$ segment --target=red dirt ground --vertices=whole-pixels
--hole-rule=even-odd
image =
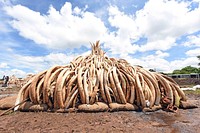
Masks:
[[[0,116],[0,133],[76,133],[81,132],[96,133],[100,132],[101,133],[107,132],[111,133],[113,132],[118,133],[122,133],[126,132],[130,133],[137,133],[141,132],[148,133],[153,133],[151,132],[160,133],[162,132],[167,133],[196,133],[200,132],[200,108],[194,109],[186,109],[188,110],[179,109],[177,113],[166,112],[161,110],[155,112],[147,113],[131,111],[129,112],[115,112],[85,113],[61,113],[39,112],[16,112],[8,114],[9,115]],[[189,99],[194,101],[197,106],[200,107],[200,95],[188,95]],[[13,91],[1,91],[0,95],[8,93],[10,94]],[[16,91],[13,92],[16,93]]]

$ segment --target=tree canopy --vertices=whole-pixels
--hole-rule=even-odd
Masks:
[[[199,59],[200,61],[200,55],[196,57]],[[198,64],[200,67],[200,62]]]
[[[200,68],[198,68],[190,66],[187,66],[185,67],[180,70],[175,70],[174,69],[173,74],[187,74],[196,73],[200,73]]]

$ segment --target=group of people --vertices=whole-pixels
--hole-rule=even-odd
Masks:
[[[5,76],[4,74],[3,78],[3,82],[2,87],[7,87],[8,86],[9,76]]]

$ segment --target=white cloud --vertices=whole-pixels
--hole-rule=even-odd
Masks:
[[[85,52],[80,55],[82,56],[89,56],[87,55],[91,54],[91,50],[89,51],[85,51]]]
[[[6,63],[2,63],[0,64],[0,68],[2,67],[6,68],[10,67],[10,69],[12,68],[22,70],[26,70],[26,72],[36,73],[42,71],[51,67],[55,65],[64,65],[68,64],[71,60],[77,56],[78,55],[72,54],[55,53],[51,53],[47,55],[43,56],[30,56],[15,54],[11,54],[11,53],[8,55],[6,55],[7,59],[7,61]],[[5,71],[8,70],[7,68]],[[11,72],[12,74],[12,71]]]
[[[169,49],[173,46],[175,45],[175,38],[171,37],[169,37],[162,40],[163,39],[161,39],[148,41],[147,44],[141,46],[139,51],[143,52],[147,51],[156,50],[164,50],[164,51]]]
[[[173,68],[170,68],[170,62],[166,61],[168,60],[163,59],[163,57],[159,57],[159,55],[149,55],[149,56],[137,58],[132,58],[131,56],[127,56],[125,59],[132,65],[139,65],[147,69],[147,70],[150,69],[155,69],[157,71],[168,72],[172,72],[173,70]]]
[[[200,48],[195,48],[197,49],[193,49],[186,52],[186,55],[189,56],[196,56],[200,55]]]
[[[175,69],[173,70],[178,69],[188,66],[191,66],[198,67],[198,65],[199,61],[197,57],[189,57],[189,58],[177,60],[175,60],[170,63],[171,67],[172,67]]]
[[[97,40],[102,39],[107,30],[103,22],[92,13],[82,10],[77,7],[73,10],[71,3],[66,2],[62,8],[58,12],[54,7],[50,6],[48,13],[48,15],[43,15],[28,8],[20,5],[12,6],[8,6],[4,8],[9,16],[10,15],[15,19],[11,23],[12,27],[18,30],[20,35],[33,41],[38,44],[43,45],[48,48],[58,49],[59,48],[75,48],[84,45],[88,46],[89,41],[93,42]]]
[[[166,53],[160,51],[156,51],[156,54],[154,55],[149,55],[145,57],[141,57],[141,60],[143,60],[145,65],[146,66],[143,66],[149,69],[154,69],[158,71],[162,71],[165,72],[170,71],[170,65],[169,67],[170,62],[169,62],[165,59],[164,58],[164,57],[168,57],[169,55],[170,54]]]
[[[169,1],[155,0],[151,0],[146,2],[145,6],[134,14],[128,15],[121,11],[115,6],[110,6],[108,9],[109,16],[108,21],[110,25],[117,29],[113,31],[105,27],[104,22],[93,13],[86,11],[87,7],[81,9],[78,7],[73,8],[70,2],[66,2],[60,10],[56,10],[52,5],[49,9],[47,16],[20,5],[12,6],[8,6],[4,8],[8,15],[12,16],[14,19],[11,23],[12,27],[18,30],[20,35],[48,48],[58,49],[59,48],[76,48],[82,45],[89,46],[87,42],[94,42],[97,40],[101,40],[101,42],[105,42],[105,48],[108,48],[113,54],[126,53],[134,53],[138,50],[142,52],[153,50],[167,50],[174,46],[177,38],[183,35],[195,32],[200,30],[200,8],[197,8],[191,11],[190,4],[191,2],[184,1],[180,2],[173,0]],[[142,37],[147,38],[147,43],[140,46],[133,43]]]
[[[52,66],[55,65],[65,65],[71,61],[73,59],[74,55],[68,55],[61,53],[51,53],[45,56],[36,56],[38,57],[33,56],[29,56],[15,55],[17,56],[19,60],[15,63],[20,63],[22,67],[32,68],[36,71],[34,72],[40,71],[46,69],[47,69]]]
[[[195,46],[200,47],[200,34],[196,35],[193,35],[187,36],[187,40],[182,44],[185,46]]]
[[[138,50],[139,46],[132,44],[132,40],[137,40],[139,35],[138,34],[136,25],[135,27],[134,15],[127,15],[124,13],[119,11],[119,9],[115,6],[110,6],[108,9],[109,13],[109,17],[108,20],[111,26],[117,28],[117,30],[115,31],[110,31],[109,35],[105,36],[105,48],[109,48],[112,53],[112,54],[127,53],[134,53]]]
[[[11,5],[11,0],[0,0],[0,4],[5,5]]]
[[[155,52],[157,56],[158,57],[162,58],[170,56],[169,55],[169,53],[163,52],[159,50],[160,51],[157,51]]]
[[[113,53],[124,53],[122,52],[130,53],[134,53],[138,50],[142,52],[154,50],[167,50],[171,48],[176,45],[176,40],[180,37],[184,35],[189,34],[196,32],[200,30],[200,9],[199,7],[192,10],[190,6],[191,2],[183,1],[179,2],[174,0],[169,1],[157,0],[151,0],[147,1],[143,9],[139,10],[134,14],[128,15],[123,12],[119,11],[119,9],[115,6],[111,6],[108,8],[109,14],[109,22],[112,27],[116,28],[116,31],[111,31],[109,35],[105,40],[105,48],[110,48]],[[147,43],[142,45],[134,44],[138,39],[143,37],[147,38]]]
[[[4,14],[3,6],[4,8],[4,6],[8,6],[12,4],[11,3],[10,0],[0,0],[0,10],[1,14],[0,15],[0,21],[1,19],[0,24],[0,34],[8,33],[12,31],[8,23],[8,16]]]
[[[11,76],[11,74],[16,76],[19,77],[24,77],[28,74],[22,70],[16,69],[11,69],[10,74]]]
[[[145,5],[143,9],[138,11],[136,14],[136,20],[135,20],[139,28],[139,32],[148,38],[148,43],[141,47],[142,51],[153,50],[153,49],[162,50],[166,50],[172,47],[174,44],[177,38],[183,35],[192,33],[200,30],[200,8],[196,8],[194,11],[189,8],[190,2],[183,2],[185,1],[179,2],[174,0],[168,1],[149,0]]]
[[[82,45],[89,47],[89,42],[95,42],[97,39],[104,43],[104,48],[108,49],[111,55],[116,54],[123,58],[128,60],[133,65],[140,65],[146,68],[150,68],[166,72],[171,72],[175,69],[180,69],[189,65],[197,66],[198,62],[197,58],[193,57],[198,53],[199,48],[187,51],[186,54],[189,57],[172,61],[167,61],[164,57],[169,57],[169,53],[164,52],[179,44],[175,44],[177,39],[189,34],[186,41],[183,46],[192,46],[199,47],[200,35],[190,35],[196,32],[200,31],[200,7],[191,10],[191,2],[185,1],[177,1],[173,0],[169,1],[159,0],[151,0],[146,2],[145,6],[134,14],[127,14],[121,11],[115,6],[111,5],[108,9],[108,22],[111,27],[106,28],[104,23],[100,18],[106,11],[102,13],[102,10],[97,10],[96,14],[87,11],[87,5],[83,10],[78,7],[72,8],[71,4],[67,2],[64,4],[60,10],[57,10],[51,5],[47,15],[39,13],[21,5],[7,6],[4,8],[8,15],[10,15],[13,19],[11,26],[17,30],[22,37],[32,40],[39,45],[43,45],[44,47],[53,49],[78,48]],[[9,55],[10,61],[6,62],[9,66],[16,67],[20,70],[25,68],[34,70],[36,72],[46,69],[55,64],[62,65],[66,64],[73,59],[77,55],[58,53],[51,53],[45,56],[24,56],[16,54],[12,55],[18,60],[15,60]],[[129,53],[133,54],[139,52],[151,51],[152,50],[157,50],[153,55],[149,55],[145,57],[135,58],[129,55]],[[145,38],[147,41],[140,45],[137,41],[141,38]],[[88,54],[87,50],[83,55]],[[12,52],[12,48],[7,50]]]
[[[48,65],[52,65],[50,66],[55,65],[57,64],[58,65],[65,65],[69,63],[69,62],[73,60],[73,57],[74,59],[76,55],[68,55],[61,53],[55,53],[57,54],[53,53],[50,53],[50,54],[44,57],[43,57],[45,62],[49,62],[50,64]]]
[[[180,69],[185,68],[183,67],[189,66],[198,67],[199,60],[198,59],[196,56],[193,56],[175,60],[169,61],[166,59],[164,58],[169,56],[169,53],[164,52],[160,51],[156,51],[155,54],[153,54],[136,58],[134,58],[128,55],[121,57],[127,60],[131,65],[139,65],[147,69],[153,69],[157,71],[168,73],[174,72],[173,71],[173,70]]]
[[[193,2],[199,2],[200,4],[200,0],[193,0]]]
[[[27,73],[22,70],[18,69],[12,69],[10,70],[3,70],[5,71],[0,70],[0,76],[2,76],[2,77],[0,77],[1,79],[3,77],[3,75],[10,76],[14,75],[19,78],[23,78],[27,76]]]
[[[1,28],[0,33],[7,33],[11,31],[11,30],[8,25],[4,22],[0,21],[0,30]],[[1,21],[2,19],[4,18],[0,16]]]
[[[3,62],[4,63],[0,63],[0,68],[9,68],[8,64]]]

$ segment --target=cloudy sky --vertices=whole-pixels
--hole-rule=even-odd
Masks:
[[[19,77],[23,77],[29,73],[36,73],[55,65],[61,65],[68,64],[74,58],[79,55],[85,55],[90,53],[90,42],[94,42],[99,39],[102,44],[102,48],[106,51],[106,55],[110,57],[123,58],[130,62],[133,65],[140,65],[148,69],[153,69],[164,72],[171,72],[176,69],[180,69],[189,65],[196,67],[199,61],[196,56],[200,54],[200,0],[148,0],[150,1],[142,0],[75,0],[71,1],[61,0],[0,0],[0,79],[4,75],[10,75],[14,74]]]

